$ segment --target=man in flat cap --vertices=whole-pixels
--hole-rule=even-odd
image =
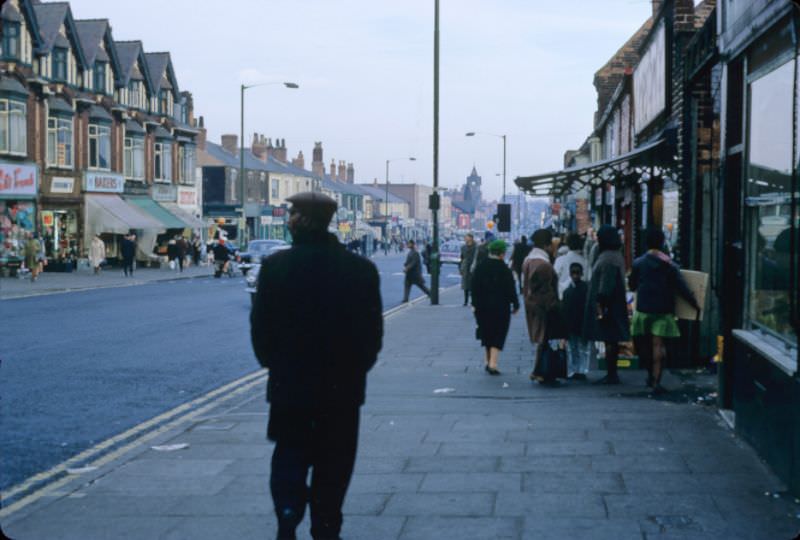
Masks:
[[[278,539],[294,539],[296,528],[303,518],[306,504],[310,505],[312,538],[317,539],[338,539],[342,523],[341,509],[353,469],[357,447],[360,407],[364,403],[366,375],[375,362],[382,343],[383,324],[378,272],[369,260],[348,252],[327,229],[336,208],[336,201],[322,194],[307,192],[286,199],[291,203],[288,226],[293,238],[292,248],[274,254],[263,260],[251,316],[251,337],[254,350],[260,364],[270,370],[267,392],[270,409],[268,438],[276,443],[272,459],[270,486],[278,522]],[[310,487],[305,483],[310,468],[312,472]]]

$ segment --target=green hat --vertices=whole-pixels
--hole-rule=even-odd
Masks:
[[[495,255],[505,253],[507,249],[507,245],[505,241],[497,239],[491,242],[488,247],[489,253]]]

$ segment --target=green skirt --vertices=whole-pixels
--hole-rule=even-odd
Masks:
[[[654,314],[635,311],[631,323],[631,334],[634,336],[647,336],[649,335],[670,338],[680,337],[680,332],[674,316],[670,314]]]

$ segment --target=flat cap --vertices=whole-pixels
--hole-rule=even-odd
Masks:
[[[292,209],[308,216],[325,220],[329,222],[337,208],[337,204],[335,200],[319,192],[302,192],[285,199],[292,204]]]

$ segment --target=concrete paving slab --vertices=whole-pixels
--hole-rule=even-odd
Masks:
[[[409,519],[400,537],[401,540],[416,540],[422,538],[457,538],[461,540],[484,540],[488,539],[505,540],[515,540],[519,539],[522,528],[521,520],[517,518],[506,518],[442,517],[431,518],[423,517],[414,517]]]

